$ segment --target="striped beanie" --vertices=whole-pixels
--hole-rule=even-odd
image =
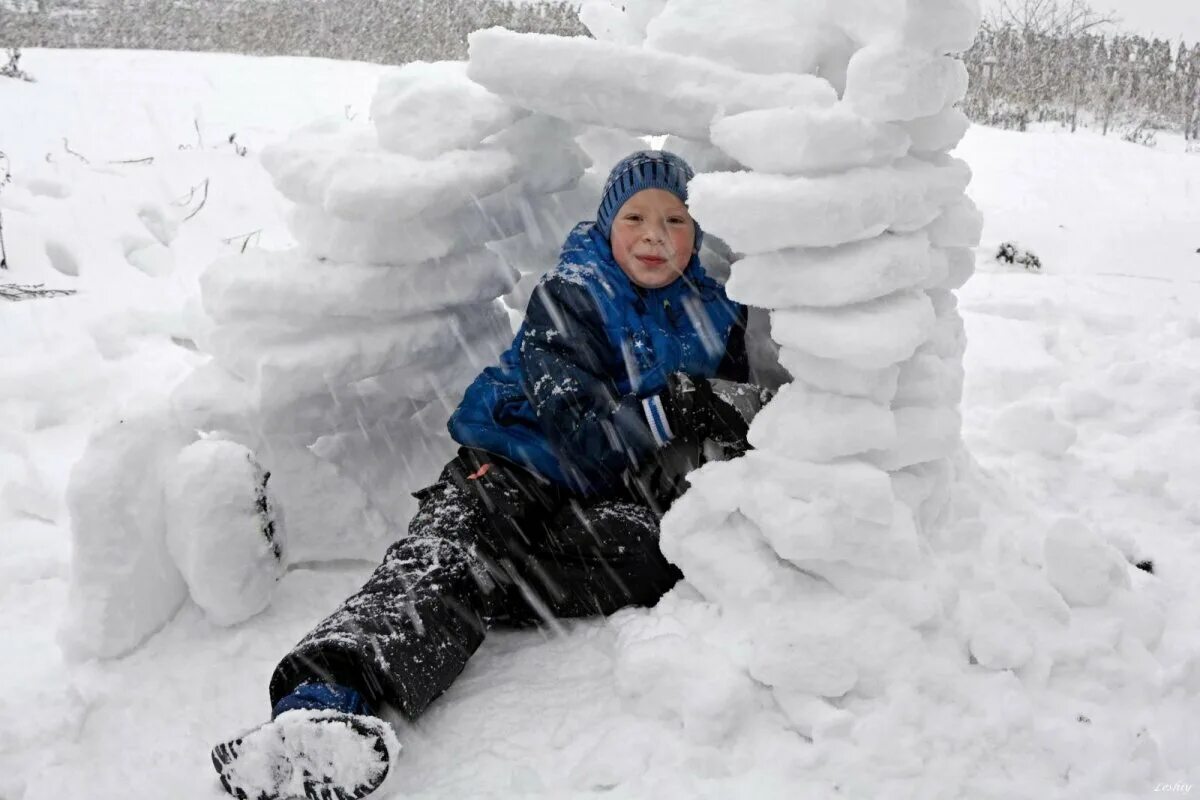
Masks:
[[[652,188],[662,189],[672,193],[686,204],[688,197],[687,183],[696,174],[683,158],[666,151],[645,150],[636,152],[622,159],[612,170],[605,184],[596,222],[598,228],[606,238],[611,238],[612,224],[617,213],[627,200],[639,191]]]

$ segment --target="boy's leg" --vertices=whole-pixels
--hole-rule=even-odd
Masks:
[[[361,590],[313,630],[279,663],[271,682],[273,720],[213,749],[212,758],[224,789],[236,797],[272,800],[286,796],[357,798],[370,794],[384,779],[399,747],[389,724],[371,714],[387,703],[414,718],[455,679],[485,635],[484,618],[504,612],[505,592],[494,589],[479,543],[496,539],[488,531],[497,516],[493,507],[506,505],[504,499],[463,479],[473,468],[460,457],[446,466],[438,482],[418,494],[420,503],[406,539],[395,544]]]
[[[484,573],[474,550],[479,529],[489,524],[479,500],[463,490],[450,478],[453,462],[443,472],[438,482],[419,493],[420,505],[409,527],[409,536],[393,545],[364,586],[304,637],[276,668],[269,687],[272,705],[305,681],[333,683],[358,690],[374,710],[387,703],[413,718],[452,683],[485,637]]]
[[[644,504],[623,499],[604,499],[588,503],[573,500],[562,509],[549,527],[548,535],[529,552],[528,569],[540,595],[557,617],[580,617],[610,614],[627,605],[652,606],[683,577],[678,568],[667,560],[659,548],[659,523],[657,514]]]

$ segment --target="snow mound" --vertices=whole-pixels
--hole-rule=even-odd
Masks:
[[[127,653],[167,622],[188,596],[186,584],[167,548],[165,534],[167,514],[161,477],[170,470],[176,453],[190,440],[160,411],[120,420],[93,433],[83,457],[73,469],[67,499],[72,522],[72,571],[67,612],[60,635],[65,650],[74,657],[113,657]]]

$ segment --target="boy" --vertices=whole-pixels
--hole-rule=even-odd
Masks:
[[[373,714],[387,704],[414,719],[451,684],[492,625],[529,625],[546,618],[606,615],[626,605],[653,605],[682,576],[658,548],[658,519],[684,487],[683,476],[708,454],[726,458],[746,452],[747,420],[717,395],[708,377],[746,383],[745,308],[729,301],[722,287],[706,275],[698,259],[702,233],[686,206],[691,167],[670,152],[641,151],[621,160],[609,175],[595,223],[580,223],[567,238],[557,267],[539,282],[510,350],[475,379],[448,425],[461,449],[433,485],[415,494],[420,502],[406,538],[394,544],[362,589],[305,637],[276,669],[271,681],[272,721],[212,751],[223,788],[239,798],[360,798],[378,788],[399,748],[390,725]]]

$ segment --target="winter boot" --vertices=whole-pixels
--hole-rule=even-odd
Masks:
[[[305,684],[275,705],[275,719],[232,741],[218,745],[212,752],[213,762],[225,791],[241,800],[280,800],[300,796],[312,800],[356,800],[370,794],[383,782],[400,746],[389,723],[370,715],[358,692],[329,684]]]

